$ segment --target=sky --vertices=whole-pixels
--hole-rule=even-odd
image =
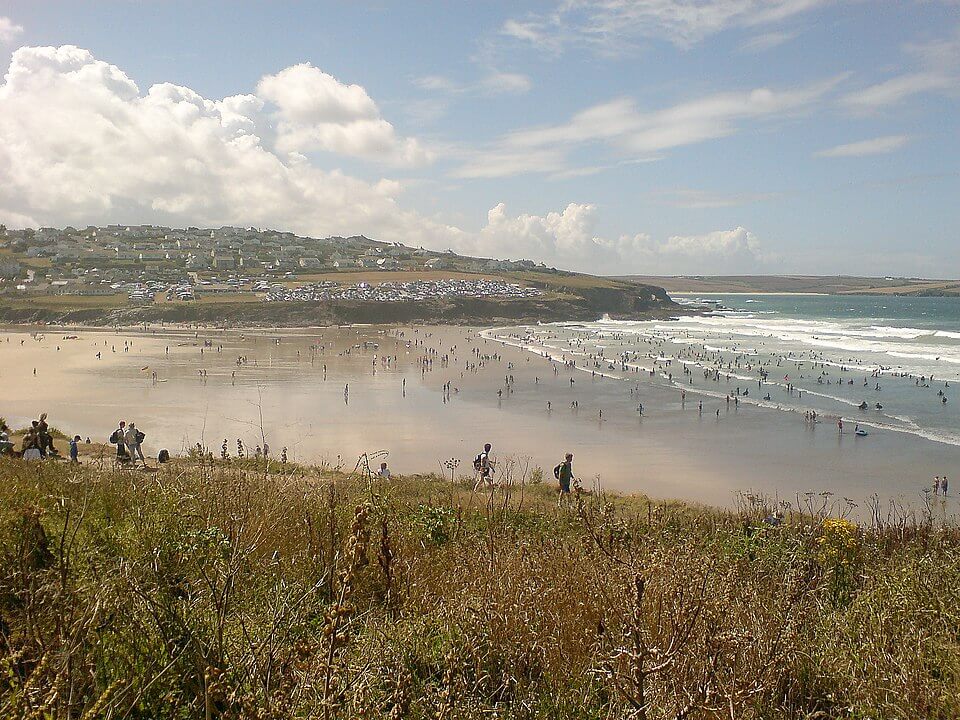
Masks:
[[[960,278],[960,2],[954,0],[569,0],[530,2],[229,2],[183,1],[44,2],[0,1],[0,222],[12,227],[151,223],[175,226],[254,226],[314,236],[351,235],[488,257],[533,259],[555,267],[602,274],[841,274]]]

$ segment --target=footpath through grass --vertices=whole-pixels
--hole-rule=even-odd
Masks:
[[[406,477],[385,481],[272,462],[182,460],[150,472],[0,459],[0,718],[361,718],[957,718],[960,714],[960,535],[923,517],[885,516],[868,529],[831,517],[828,507],[788,508],[781,526],[765,524],[762,502],[731,512],[590,494],[558,510],[551,486],[532,482],[517,468],[501,474],[502,486],[489,493],[436,477]]]

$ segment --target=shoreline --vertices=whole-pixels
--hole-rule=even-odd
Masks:
[[[154,457],[159,446],[182,455],[199,440],[216,454],[224,437],[232,450],[239,436],[250,449],[260,442],[255,415],[261,404],[267,437],[275,457],[286,444],[292,461],[351,464],[361,452],[389,451],[390,466],[403,473],[435,470],[434,464],[454,456],[465,469],[485,439],[491,440],[499,457],[549,469],[567,448],[577,453],[577,467],[588,486],[598,475],[603,486],[621,493],[673,498],[729,509],[739,494],[753,493],[792,501],[807,491],[831,491],[863,501],[876,492],[915,506],[921,499],[920,486],[900,480],[885,458],[894,457],[914,474],[950,455],[930,441],[884,435],[888,450],[876,456],[851,440],[837,445],[830,432],[796,432],[803,427],[797,418],[746,405],[713,419],[717,399],[708,400],[710,417],[697,417],[694,401],[681,404],[678,390],[642,384],[648,414],[637,419],[624,382],[574,370],[552,375],[549,361],[536,362],[536,354],[483,337],[484,329],[453,326],[353,326],[347,327],[283,328],[270,331],[166,326],[147,333],[111,328],[77,330],[78,340],[65,342],[43,327],[40,340],[30,340],[23,329],[15,330],[31,350],[18,364],[15,344],[0,342],[0,361],[7,357],[1,380],[13,389],[3,406],[11,425],[19,427],[41,412],[50,412],[50,421],[71,437],[78,428],[95,440],[104,440],[118,417],[133,420],[148,433],[145,450]],[[472,352],[502,356],[474,372],[463,372],[464,362],[480,362]],[[33,377],[31,356],[58,364]],[[431,347],[437,351],[429,369],[418,364]],[[441,367],[442,349],[451,350],[449,367]],[[91,353],[98,347],[106,353],[97,361]],[[235,365],[237,355],[247,356],[248,364]],[[504,386],[504,372],[516,380]],[[389,352],[389,366],[378,357]]]

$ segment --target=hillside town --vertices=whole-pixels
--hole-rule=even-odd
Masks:
[[[312,238],[281,231],[231,227],[176,229],[153,225],[97,226],[13,230],[0,226],[0,296],[123,296],[128,303],[191,302],[206,296],[247,293],[265,302],[319,302],[331,300],[402,301],[441,297],[528,297],[539,293],[538,289],[481,275],[487,273],[534,271],[552,273],[557,271],[529,260],[503,260],[465,257],[450,250],[443,252],[376,241],[363,236]],[[476,280],[434,277],[394,282],[388,274],[400,271],[438,275],[437,271],[480,274]],[[385,272],[382,282],[357,279],[356,273],[367,274]],[[326,277],[352,273],[342,281]],[[322,282],[309,276],[324,275]]]

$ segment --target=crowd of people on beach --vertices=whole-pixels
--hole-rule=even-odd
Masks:
[[[779,404],[770,391],[781,387],[785,396],[801,399],[807,391],[794,384],[805,380],[822,385],[855,385],[851,374],[866,371],[856,384],[878,393],[882,391],[881,377],[908,377],[919,387],[929,388],[935,381],[932,375],[915,377],[884,368],[866,368],[851,359],[849,365],[828,360],[824,354],[816,351],[765,356],[736,346],[721,349],[684,345],[672,350],[667,336],[642,339],[617,333],[563,335],[550,331],[525,329],[512,334],[468,332],[464,338],[470,357],[459,354],[456,342],[447,342],[444,336],[422,329],[388,331],[397,341],[395,349],[358,336],[353,345],[339,346],[329,342],[329,349],[341,356],[373,354],[368,366],[374,373],[399,369],[398,352],[405,346],[422,379],[431,373],[444,374],[440,397],[445,405],[461,391],[455,373],[461,380],[494,365],[502,374],[503,384],[495,390],[498,404],[518,392],[522,394],[527,381],[542,387],[543,372],[522,374],[523,361],[501,354],[495,346],[508,344],[543,358],[555,379],[562,371],[587,371],[592,379],[628,380],[620,374],[645,374],[661,378],[678,391],[681,409],[692,405],[699,417],[716,417],[719,422],[724,404],[728,413],[735,412],[742,401],[757,405]],[[120,422],[108,440],[115,446],[118,463],[146,466],[144,434],[133,422]],[[26,458],[60,457],[43,414],[28,427],[19,452]],[[645,401],[655,419],[661,406],[645,394],[642,402],[640,381],[623,387],[638,418],[645,417]],[[221,354],[224,346],[195,334],[195,342],[179,344],[197,346],[201,357]],[[495,463],[483,461],[489,451],[478,454],[477,485],[491,484]],[[554,468],[562,499],[564,486],[572,477],[572,455]],[[245,350],[234,358],[237,369],[258,368],[257,358]],[[817,409],[796,409],[810,430],[821,422]],[[596,402],[591,415],[602,423],[618,419],[615,406],[610,414]],[[328,352],[327,343],[319,340],[308,349],[311,365]],[[937,476],[933,494],[946,495],[946,477]],[[943,387],[937,393],[938,405],[946,402],[950,383],[940,380]],[[0,436],[0,452],[14,450],[9,434]],[[77,460],[81,438],[69,439],[71,459]],[[269,447],[265,442],[248,456],[269,458]],[[112,351],[130,353],[134,341],[113,344]],[[696,386],[725,383],[727,387],[719,392],[701,390]],[[569,400],[570,411],[577,415],[582,401],[575,397]],[[576,379],[572,375],[562,381],[574,395]],[[850,422],[857,437],[868,435],[858,422]],[[844,417],[833,414],[840,435],[844,434]],[[350,404],[351,387],[343,384],[343,403]],[[548,414],[561,406],[544,397]],[[406,397],[407,377],[399,379],[402,395]],[[698,393],[694,403],[687,403],[687,391]],[[229,369],[231,384],[236,383],[238,370]],[[150,375],[152,384],[162,381],[154,370]],[[322,363],[323,380],[327,380],[327,364]],[[207,368],[197,371],[205,383]],[[281,345],[281,338],[273,338],[271,344]],[[544,342],[550,338],[567,346]],[[869,418],[866,427],[877,427]],[[105,339],[96,344],[110,347]],[[861,411],[870,407],[864,400]]]
[[[0,455],[9,455],[28,460],[63,459],[61,452],[54,444],[55,437],[62,434],[50,427],[47,421],[47,413],[42,413],[38,419],[32,421],[22,434],[19,451],[11,438],[12,432],[4,422],[0,428]],[[141,446],[146,435],[137,428],[133,422],[120,421],[117,429],[110,435],[108,443],[116,445],[117,462],[136,464],[139,460],[146,467],[146,460]],[[91,437],[87,437],[85,441],[80,435],[74,435],[68,439],[68,457],[70,462],[78,464],[81,444],[92,445]]]

